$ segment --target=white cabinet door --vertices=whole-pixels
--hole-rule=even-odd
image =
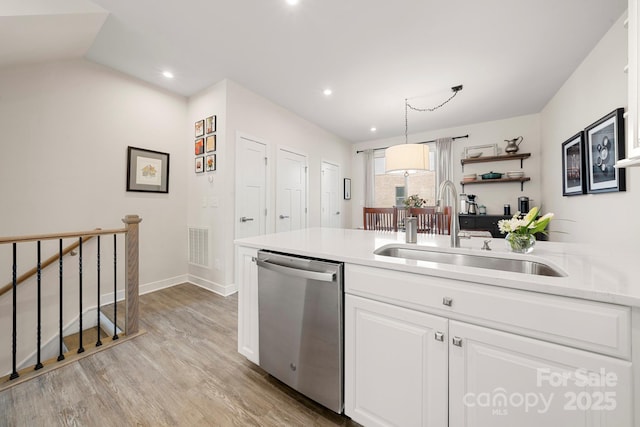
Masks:
[[[602,426],[619,427],[632,425],[631,388],[631,363],[617,359],[542,341],[454,321],[449,321],[449,370],[450,374],[449,391],[449,418],[451,427],[491,427],[588,426]]]
[[[447,319],[358,297],[345,295],[345,413],[357,422],[367,426],[428,426],[441,427],[447,425]]]
[[[238,289],[238,351],[254,363],[259,364],[259,332],[258,303],[258,271],[256,262],[257,254],[257,249],[244,247],[237,247],[236,252],[236,265],[235,278]]]

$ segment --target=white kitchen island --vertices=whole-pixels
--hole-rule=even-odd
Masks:
[[[462,239],[461,248],[449,249],[449,236],[420,235],[416,247],[484,256],[523,258],[543,262],[567,273],[566,277],[550,277],[374,255],[375,250],[388,244],[404,244],[404,234],[358,230],[314,228],[237,240],[236,279],[239,291],[238,351],[258,364],[257,269],[253,260],[260,249],[344,262],[345,316],[345,414],[364,425],[485,426],[631,426],[640,419],[638,394],[640,355],[640,286],[633,272],[634,253],[550,242],[538,242],[533,254],[523,255],[508,253],[502,240],[491,241],[492,251],[482,251],[483,238]]]

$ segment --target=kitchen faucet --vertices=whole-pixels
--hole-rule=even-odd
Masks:
[[[444,195],[444,191],[448,188],[453,195],[451,204],[452,212],[450,236],[451,236],[451,248],[460,248],[460,238],[459,234],[460,230],[457,201],[458,197],[455,186],[451,180],[444,180],[439,187],[436,205],[440,211],[441,207],[441,203]]]

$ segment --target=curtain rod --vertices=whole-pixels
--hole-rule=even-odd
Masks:
[[[451,139],[455,140],[459,139],[468,138],[469,136],[468,134],[466,135],[454,137]],[[422,144],[436,142],[436,140],[428,140],[430,141],[425,141],[414,143],[417,144]],[[384,150],[390,147],[380,147],[382,148],[376,148],[372,150],[374,151]],[[356,153],[358,154],[364,152],[368,150],[358,150]]]

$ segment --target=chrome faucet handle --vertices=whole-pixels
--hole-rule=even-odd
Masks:
[[[490,240],[484,240],[484,243],[482,248],[480,249],[482,250],[486,250],[490,251],[492,249],[489,247],[489,243],[490,243],[492,239],[488,239]]]

